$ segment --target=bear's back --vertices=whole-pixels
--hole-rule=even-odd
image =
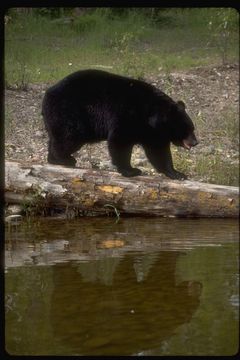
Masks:
[[[90,95],[99,98],[106,95],[112,97],[116,96],[122,98],[126,98],[130,97],[131,99],[136,98],[139,102],[140,98],[152,97],[154,90],[153,86],[143,81],[130,78],[100,70],[89,69],[91,70],[80,70],[69,75],[48,89],[47,92],[67,96],[68,94],[76,98],[80,95],[85,97]]]

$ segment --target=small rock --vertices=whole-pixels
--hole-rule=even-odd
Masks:
[[[38,130],[35,132],[35,136],[40,137],[42,137],[43,136],[43,132],[39,130]]]
[[[145,167],[148,163],[149,162],[145,159],[137,159],[133,161],[133,164],[136,166],[141,166]]]

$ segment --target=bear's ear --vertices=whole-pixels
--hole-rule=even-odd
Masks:
[[[184,102],[182,101],[178,101],[177,104],[180,110],[185,110],[186,107]]]

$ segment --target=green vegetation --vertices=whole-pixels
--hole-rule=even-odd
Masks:
[[[117,220],[118,222],[120,218],[120,213],[116,207],[110,204],[105,204],[104,207],[109,207],[113,209],[115,213]]]
[[[5,66],[7,84],[25,88],[28,82],[52,82],[63,77],[71,71],[85,68],[101,66],[109,67],[114,72],[137,77],[156,72],[161,68],[166,71],[170,71],[174,69],[182,69],[210,63],[218,63],[237,60],[238,54],[238,13],[235,9],[209,8],[195,8],[189,9],[175,8],[171,9],[143,8],[136,9],[92,8],[85,8],[80,16],[74,13],[74,9],[56,8],[37,8],[28,10],[24,13],[16,9],[10,9],[7,15],[6,27]]]
[[[226,112],[222,112],[221,116],[217,120],[219,121],[208,122],[199,115],[195,120],[197,131],[201,134],[201,138],[204,139],[205,145],[200,151],[193,149],[193,152],[187,152],[181,149],[174,148],[173,153],[174,163],[176,163],[181,171],[188,173],[190,167],[190,175],[193,176],[196,174],[206,182],[232,186],[239,186],[239,158],[238,154],[239,144],[239,120],[230,108]]]

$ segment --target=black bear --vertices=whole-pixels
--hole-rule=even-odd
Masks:
[[[185,110],[185,104],[181,101],[176,102],[164,93],[146,82],[98,70],[83,70],[71,74],[47,90],[43,100],[42,113],[49,136],[48,163],[57,164],[74,167],[76,160],[70,155],[78,150],[85,144],[107,139],[109,151],[113,164],[122,175],[127,177],[140,175],[141,171],[137,168],[133,168],[130,163],[132,149],[134,144],[141,144],[149,160],[156,170],[173,179],[186,179],[185,175],[174,169],[170,149],[170,143],[190,149],[198,143],[194,133],[194,125]]]

